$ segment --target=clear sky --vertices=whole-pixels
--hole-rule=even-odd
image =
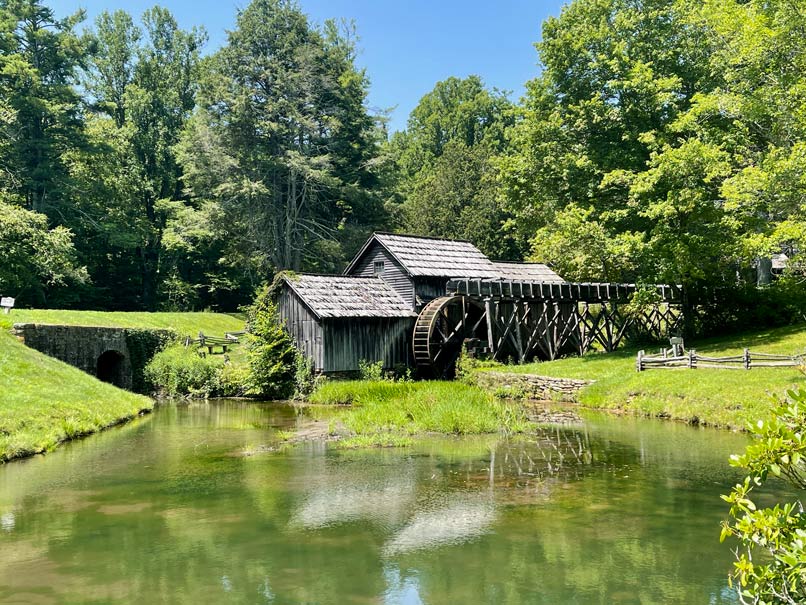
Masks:
[[[546,17],[559,14],[565,0],[298,0],[304,11],[317,23],[331,17],[353,19],[357,26],[360,47],[359,66],[366,68],[371,81],[369,104],[374,109],[393,108],[391,130],[403,129],[410,112],[424,94],[431,90],[436,82],[451,76],[464,77],[473,73],[481,76],[487,85],[512,92],[513,100],[521,96],[525,82],[538,74],[537,55],[533,45],[540,38],[541,24]],[[226,42],[226,30],[233,28],[237,9],[247,6],[249,0],[162,0],[161,4],[171,10],[182,28],[203,25],[211,38],[206,51],[211,52]],[[48,0],[58,16],[64,16],[82,8],[86,9],[89,23],[102,10],[124,9],[137,17],[147,8],[156,4],[155,0]]]

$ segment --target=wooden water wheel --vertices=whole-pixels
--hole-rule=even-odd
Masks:
[[[465,296],[447,296],[434,299],[425,306],[419,315],[415,324],[413,341],[414,359],[420,373],[434,377],[449,378],[454,375],[457,360],[461,353],[463,344],[469,339],[486,339],[486,318],[483,307],[477,302]]]

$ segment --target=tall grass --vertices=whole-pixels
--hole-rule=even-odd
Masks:
[[[325,404],[352,405],[342,416],[341,421],[354,434],[361,437],[376,436],[376,444],[388,439],[388,434],[409,435],[436,433],[460,435],[504,432],[513,433],[526,431],[531,426],[518,406],[500,401],[477,387],[457,382],[394,382],[386,380],[370,381],[335,381],[324,383],[310,397],[312,403]]]

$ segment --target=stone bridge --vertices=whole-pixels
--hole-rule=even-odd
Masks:
[[[143,372],[148,361],[167,341],[176,336],[173,331],[124,328],[33,324],[14,324],[14,334],[28,346],[80,369],[104,381],[128,390],[144,392],[146,388]]]

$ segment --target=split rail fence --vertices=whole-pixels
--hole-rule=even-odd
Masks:
[[[753,368],[768,367],[795,367],[806,366],[806,355],[787,355],[753,352],[748,349],[744,349],[743,353],[739,355],[717,357],[702,355],[692,349],[681,355],[668,355],[665,350],[659,355],[648,355],[643,351],[638,352],[636,368],[639,372],[650,369],[697,368],[711,368],[749,370]]]
[[[193,344],[200,348],[207,348],[209,354],[214,354],[214,347],[221,347],[223,353],[227,353],[229,347],[240,342],[238,338],[246,332],[226,332],[223,338],[218,337],[206,336],[201,330],[196,339],[192,339],[188,336],[185,340],[185,348]]]

